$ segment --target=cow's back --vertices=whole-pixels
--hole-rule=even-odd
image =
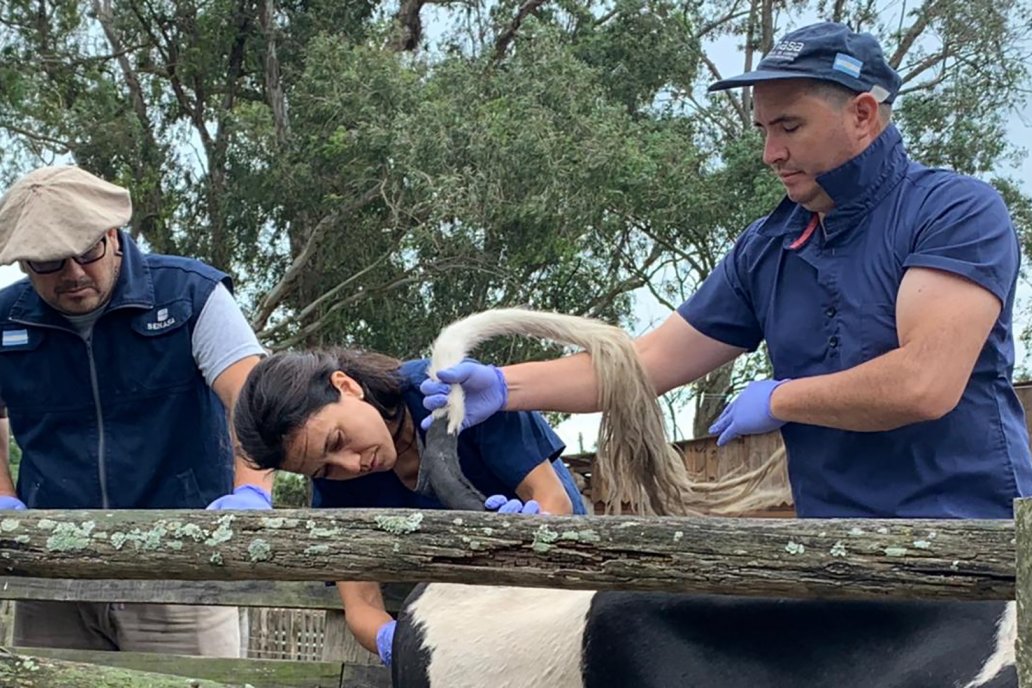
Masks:
[[[409,596],[398,619],[394,642],[392,670],[395,688],[519,688],[535,686],[551,688],[582,688],[581,666],[584,632],[594,591],[474,586],[440,583],[418,585]]]
[[[1017,688],[1013,659],[1013,627],[999,627],[1014,622],[1014,603],[789,600],[701,595],[628,592],[602,592],[432,584],[417,585],[404,606],[395,638],[393,671],[395,688],[611,688],[631,685],[636,688],[768,688]]]
[[[1012,653],[996,654],[999,625],[1009,607],[1003,602],[853,601],[794,600],[633,592],[601,592],[594,597],[585,634],[584,659],[584,688],[611,686],[720,686],[724,688],[844,688],[877,686],[881,688],[1011,688],[1017,685]],[[1004,669],[995,675],[976,680],[991,656]]]

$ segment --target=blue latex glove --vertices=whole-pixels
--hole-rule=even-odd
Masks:
[[[231,494],[220,497],[207,506],[206,510],[264,510],[273,508],[271,495],[263,489],[254,485],[242,485],[234,490]]]
[[[716,446],[722,446],[738,436],[767,433],[780,428],[785,422],[774,417],[770,410],[771,395],[778,386],[789,380],[763,380],[751,382],[723,411],[709,429],[710,434],[719,434]]]
[[[451,384],[460,384],[465,394],[465,416],[461,424],[460,431],[480,423],[503,408],[507,402],[508,392],[506,381],[500,369],[492,365],[487,365],[469,361],[465,361],[451,368],[441,370],[436,373],[439,381],[428,378],[421,383],[420,390],[424,396],[423,405],[430,411],[447,406],[447,396]],[[427,430],[434,416],[429,416],[421,422],[422,429]]]
[[[379,656],[383,664],[387,667],[391,667],[392,657],[393,640],[397,621],[393,619],[383,624],[378,630],[376,637],[376,642]]]
[[[524,514],[528,515],[541,513],[540,506],[536,500],[530,500],[525,503],[518,499],[510,499],[503,495],[499,494],[486,498],[484,505],[486,509],[500,513],[505,513]]]
[[[19,498],[11,496],[0,496],[0,510],[26,510],[27,506]]]

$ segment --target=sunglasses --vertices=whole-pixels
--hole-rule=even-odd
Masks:
[[[69,258],[80,265],[86,265],[98,261],[106,255],[106,235],[99,242],[82,254]],[[60,260],[38,261],[27,260],[26,263],[31,270],[37,274],[51,274],[60,271],[64,266],[67,259],[58,259]]]

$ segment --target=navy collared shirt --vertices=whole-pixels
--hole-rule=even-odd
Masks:
[[[721,342],[751,350],[766,340],[776,379],[809,377],[849,369],[898,347],[895,311],[897,294],[905,271],[912,267],[931,268],[963,276],[994,294],[1003,305],[956,408],[939,420],[916,423],[886,432],[855,432],[795,423],[783,425],[782,433],[789,456],[789,475],[799,517],[1011,518],[1013,498],[1032,494],[1032,463],[1023,410],[1010,382],[1014,363],[1012,311],[1019,261],[1018,238],[1002,199],[993,188],[973,178],[922,166],[907,159],[899,132],[891,125],[866,151],[817,180],[837,205],[806,243],[793,248],[813,215],[787,198],[768,216],[750,225],[718,267],[677,311],[700,332]]]

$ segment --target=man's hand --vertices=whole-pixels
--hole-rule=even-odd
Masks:
[[[469,361],[465,361],[451,368],[441,370],[436,373],[439,381],[428,378],[421,383],[420,390],[424,396],[423,403],[424,407],[431,411],[447,406],[447,396],[452,384],[460,384],[465,394],[465,415],[461,424],[460,431],[482,422],[492,415],[505,407],[508,396],[507,385],[503,374],[497,367]],[[424,430],[428,430],[433,418],[431,414],[420,423]]]
[[[387,667],[391,667],[392,657],[393,641],[396,624],[396,620],[392,619],[381,626],[377,632],[376,637],[376,642],[379,656],[383,664]]]
[[[710,434],[719,434],[716,446],[722,446],[738,436],[768,433],[779,428],[785,423],[771,415],[770,402],[771,396],[776,388],[789,380],[761,380],[752,382],[727,406],[709,429]]]
[[[518,499],[510,499],[503,495],[499,494],[488,497],[484,504],[485,508],[491,511],[497,511],[497,513],[505,513],[524,514],[529,515],[542,513],[538,502],[534,500],[529,500],[525,503]]]
[[[27,508],[26,504],[17,497],[13,496],[0,496],[0,510],[26,510]]]
[[[220,497],[207,506],[206,510],[265,510],[273,508],[271,495],[263,489],[254,485],[242,485],[234,490],[231,494]]]

